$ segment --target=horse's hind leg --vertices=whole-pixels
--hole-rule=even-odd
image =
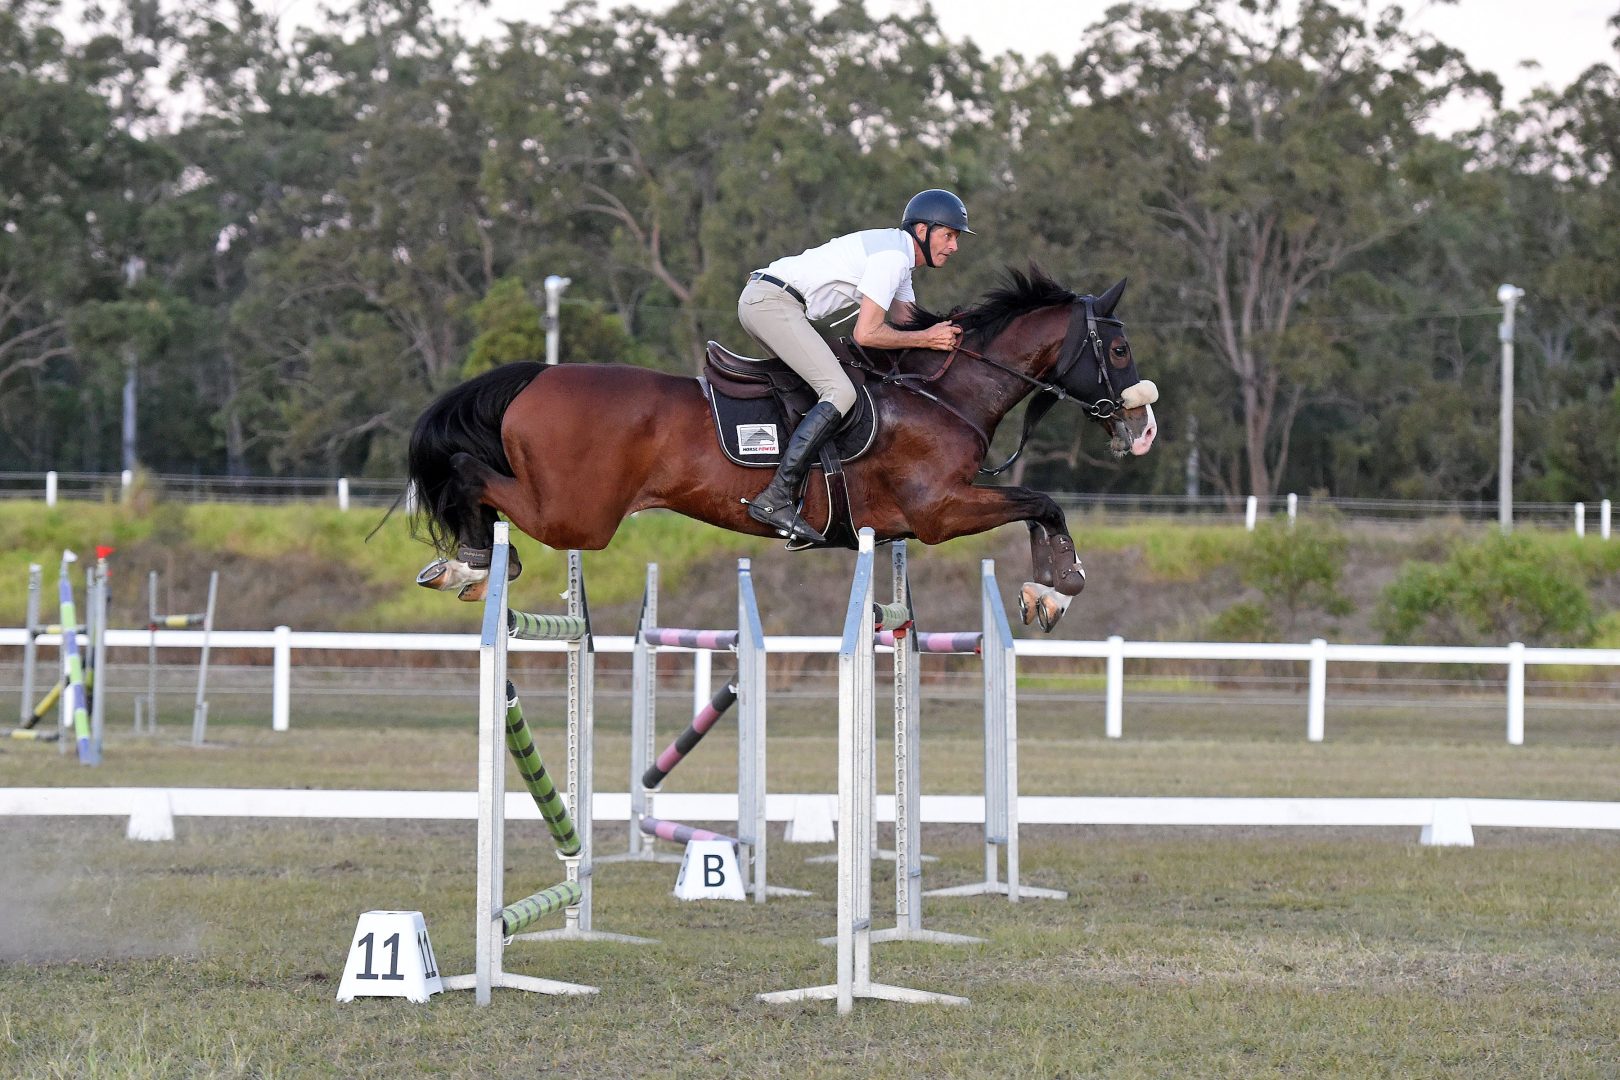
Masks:
[[[439,558],[418,573],[417,584],[440,591],[457,590],[459,599],[476,602],[484,599],[493,548],[493,531],[497,516],[495,510],[482,504],[482,500],[487,484],[495,475],[489,468],[469,454],[459,453],[452,458],[451,465],[455,475],[463,525],[458,532],[455,558]],[[514,549],[510,553],[509,580],[521,574],[521,564]]]

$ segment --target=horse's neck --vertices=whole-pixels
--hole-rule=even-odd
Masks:
[[[897,370],[904,375],[934,380],[922,383],[923,388],[939,397],[990,435],[1002,419],[1035,388],[1031,383],[961,351],[954,355],[938,350],[914,348],[897,350],[865,349],[865,354],[879,371]],[[1007,359],[998,357],[996,362],[1021,373],[1031,366],[1032,358]]]
[[[993,434],[997,425],[1034,389],[1033,385],[1018,376],[966,353],[959,353],[950,368],[935,386],[943,399],[975,420],[987,434]],[[1023,372],[1027,365],[1023,360],[995,357],[995,362],[1015,372]]]

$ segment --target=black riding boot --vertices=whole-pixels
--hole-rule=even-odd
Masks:
[[[792,433],[775,475],[766,488],[754,499],[749,502],[748,513],[754,519],[775,528],[786,535],[790,541],[807,541],[819,544],[826,544],[826,538],[806,523],[797,511],[798,493],[811,464],[815,461],[820,447],[840,424],[842,416],[831,402],[818,402],[806,415]]]

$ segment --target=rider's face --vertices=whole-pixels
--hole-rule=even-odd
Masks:
[[[941,225],[936,225],[931,228],[926,224],[919,223],[911,228],[919,246],[926,241],[930,247],[930,262],[936,267],[943,266],[948,258],[957,251],[959,234],[957,230]],[[924,265],[924,260],[920,249],[917,253],[916,265]]]

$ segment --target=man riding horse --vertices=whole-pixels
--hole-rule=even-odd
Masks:
[[[943,265],[968,227],[963,202],[947,191],[929,190],[910,200],[899,229],[861,231],[770,265],[753,275],[738,304],[742,325],[807,381],[814,395],[780,382],[769,361],[716,357],[725,352],[712,342],[705,374],[695,378],[624,364],[509,363],[450,388],[425,409],[412,434],[407,462],[417,521],[440,556],[418,576],[418,583],[476,601],[486,588],[496,515],[551,549],[601,550],[635,511],[663,508],[733,532],[759,536],[787,534],[795,547],[826,543],[823,533],[871,526],[880,542],[911,537],[930,545],[1022,520],[1029,528],[1032,576],[1017,593],[1022,618],[1050,631],[1084,585],[1084,573],[1062,509],[1049,495],[1019,486],[978,483],[1010,466],[1044,415],[1059,404],[1106,430],[1115,456],[1145,455],[1155,442],[1157,387],[1141,377],[1118,308],[1126,288],[1123,279],[1098,295],[1075,293],[1032,264],[1028,273],[1009,268],[1003,284],[944,319],[917,306],[910,284],[915,267]],[[809,321],[858,306],[849,377]],[[1018,450],[998,467],[984,465],[999,424],[1027,398]],[[776,432],[803,413],[763,493],[754,471],[776,455]],[[819,450],[824,483],[797,494]],[[816,531],[804,519],[829,522]]]
[[[957,249],[960,234],[971,234],[963,201],[949,190],[929,189],[916,194],[906,205],[899,229],[876,229],[847,234],[793,256],[783,257],[752,273],[738,301],[739,321],[752,337],[786,363],[816,392],[818,400],[792,432],[772,481],[749,502],[748,513],[755,520],[775,528],[790,540],[826,544],[827,538],[803,520],[797,506],[803,482],[820,449],[856,402],[856,391],[829,346],[809,321],[831,318],[859,305],[851,338],[862,348],[952,350],[959,346],[962,330],[948,320],[915,331],[896,328],[915,319],[912,272],[917,266],[940,267]]]

